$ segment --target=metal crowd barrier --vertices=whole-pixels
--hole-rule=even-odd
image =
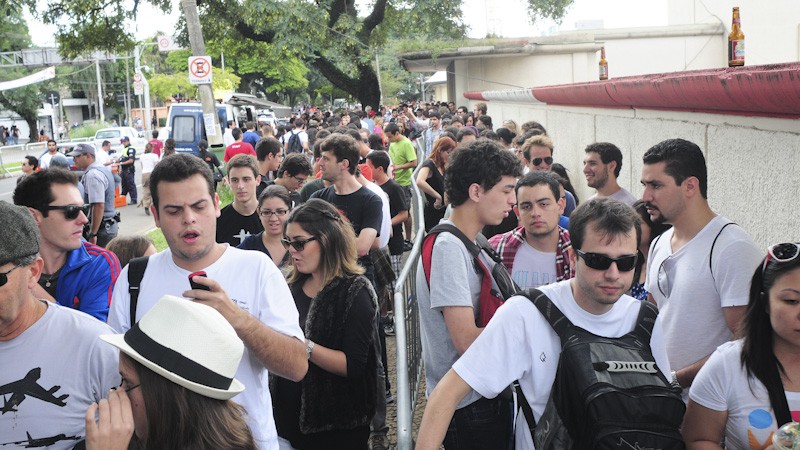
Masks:
[[[13,145],[4,146],[0,147],[0,178],[4,178],[9,176],[13,176],[14,172],[10,171],[6,168],[5,163],[14,163],[21,162],[26,155],[33,155],[37,157],[46,150],[46,142],[30,142],[25,144]],[[78,138],[69,140],[57,141],[60,143],[76,143],[93,141],[93,138]],[[6,154],[8,161],[5,161],[3,156],[4,152]]]
[[[412,206],[411,211],[416,229],[413,247],[409,254],[396,282],[394,299],[397,378],[396,382],[397,390],[397,450],[411,450],[413,446],[413,435],[412,424],[422,372],[422,354],[416,286],[416,274],[425,232],[423,211],[424,197],[416,186],[416,176],[422,164],[421,157],[412,178]]]

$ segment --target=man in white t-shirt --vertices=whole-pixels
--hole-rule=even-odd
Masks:
[[[707,199],[707,168],[702,151],[696,144],[682,139],[670,139],[653,146],[644,154],[641,181],[644,186],[643,199],[653,223],[669,223],[673,227],[661,235],[651,244],[647,266],[646,288],[652,301],[658,305],[664,326],[666,349],[674,372],[673,377],[684,389],[684,399],[694,378],[711,353],[720,345],[732,339],[736,335],[747,305],[751,278],[763,255],[751,238],[742,228],[710,209]]]
[[[288,133],[283,137],[284,149],[284,154],[297,153],[290,145],[292,136],[297,136],[304,152],[301,153],[308,154],[309,152],[308,140],[308,135],[306,131],[306,122],[302,119],[299,118],[294,121],[294,129]]]
[[[3,238],[0,242],[0,300],[3,309],[0,324],[0,358],[4,362],[0,371],[0,394],[4,398],[0,410],[0,444],[14,448],[44,447],[54,450],[64,450],[82,447],[85,434],[85,413],[91,404],[98,402],[103,405],[105,394],[120,383],[118,371],[118,351],[100,340],[99,335],[111,333],[111,329],[104,323],[82,312],[35,297],[34,290],[42,273],[44,262],[40,255],[40,235],[37,224],[28,208],[0,201],[0,226],[3,230]]]
[[[272,413],[272,403],[267,383],[269,372],[294,381],[299,381],[305,376],[308,367],[303,333],[299,326],[298,312],[284,278],[270,258],[259,252],[250,252],[215,242],[216,218],[221,214],[212,175],[206,163],[193,155],[175,154],[165,158],[155,167],[150,178],[153,200],[151,209],[156,224],[163,232],[169,249],[150,257],[140,286],[135,319],[141,318],[164,294],[181,296],[213,307],[229,321],[245,345],[245,353],[236,376],[248,389],[232,399],[246,409],[248,422],[259,449],[278,450],[278,440]],[[113,300],[108,323],[118,332],[124,332],[131,327],[128,265],[122,272],[114,288]],[[205,271],[208,277],[196,276],[192,280],[209,290],[191,289],[188,276],[196,271]]]
[[[417,449],[438,449],[456,405],[473,390],[488,398],[497,396],[517,379],[537,421],[543,414],[556,375],[561,347],[561,340],[534,304],[527,297],[513,296],[499,309],[483,332],[443,378],[429,397],[417,440]],[[624,294],[632,284],[639,237],[641,232],[637,214],[632,208],[619,202],[603,199],[588,201],[575,210],[570,221],[574,264],[576,268],[575,278],[540,288],[573,324],[599,336],[614,338],[630,333],[637,323],[641,302]],[[669,373],[669,366],[663,344],[660,318],[654,324],[650,346],[658,366],[666,377]],[[533,443],[524,417],[520,411],[516,420],[516,449],[533,450]]]
[[[574,269],[570,261],[571,243],[568,231],[559,226],[559,219],[564,209],[565,201],[560,195],[560,185],[550,171],[535,171],[529,173],[517,182],[516,187],[517,204],[514,209],[521,225],[513,230],[490,238],[489,243],[500,256],[519,288],[533,288],[574,277]]]
[[[39,165],[41,169],[46,169],[50,167],[50,163],[54,156],[58,154],[56,141],[51,139],[47,141],[47,153],[43,154],[39,159]]]
[[[607,197],[632,205],[637,200],[630,192],[620,186],[617,181],[621,170],[623,157],[619,148],[615,144],[604,142],[598,142],[586,146],[583,163],[583,173],[586,178],[588,186],[597,190],[596,194],[589,198],[602,198]]]

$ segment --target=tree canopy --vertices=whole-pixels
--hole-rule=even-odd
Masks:
[[[29,138],[35,142],[37,138],[37,132],[38,110],[41,106],[42,99],[41,84],[33,84],[27,86],[0,92],[0,108],[15,112],[27,122],[30,131]],[[28,26],[19,9],[10,8],[6,11],[0,11],[0,52],[15,51],[30,47],[31,43]],[[30,70],[19,68],[5,68],[0,70],[0,81],[5,81],[20,78],[30,74]]]
[[[359,11],[354,0],[199,0],[200,16],[209,52],[225,52],[227,65],[233,67],[247,84],[266,93],[278,90],[300,92],[303,88],[299,80],[307,76],[298,61],[303,61],[337,88],[357,98],[363,105],[377,107],[381,101],[375,60],[393,40],[406,38],[425,39],[463,38],[465,30],[461,14],[462,0],[371,0],[364,11]],[[58,25],[56,38],[64,55],[69,57],[97,49],[121,52],[132,49],[134,42],[128,22],[135,17],[139,0],[135,0],[133,10],[125,0],[52,0],[39,16],[44,22]],[[560,19],[574,0],[527,0],[532,19],[549,18]],[[165,11],[169,10],[170,0],[144,0]]]

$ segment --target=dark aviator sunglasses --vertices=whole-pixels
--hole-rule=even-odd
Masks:
[[[632,270],[635,268],[638,255],[627,255],[615,259],[603,254],[585,252],[575,249],[577,255],[582,258],[589,268],[597,270],[608,270],[612,263],[616,263],[617,269],[621,272],[627,272]]]

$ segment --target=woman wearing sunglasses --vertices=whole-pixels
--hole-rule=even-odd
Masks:
[[[278,185],[270,185],[259,195],[257,211],[264,231],[247,237],[237,248],[248,250],[257,250],[267,254],[287,278],[291,271],[291,256],[281,241],[284,234],[285,224],[292,206],[289,192],[285,187]]]
[[[752,277],[748,306],[743,323],[743,339],[723,344],[711,356],[696,377],[691,387],[688,406],[683,425],[683,435],[689,449],[721,449],[720,442],[724,442],[726,450],[766,448],[770,445],[772,436],[781,425],[800,418],[800,260],[798,243],[785,243],[771,246],[767,255]]]
[[[374,343],[377,304],[374,291],[369,281],[361,274],[365,271],[357,263],[356,240],[354,231],[333,206],[323,200],[312,199],[294,210],[288,218],[284,242],[292,256],[293,270],[288,280],[299,314],[300,327],[304,328],[309,367],[306,377],[298,383],[278,378],[273,379],[272,390],[275,420],[282,448],[366,450],[370,432],[369,423],[375,411],[377,388],[377,356]]]

